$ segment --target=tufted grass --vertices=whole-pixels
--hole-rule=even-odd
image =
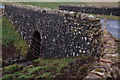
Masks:
[[[93,61],[91,59],[91,62],[87,63],[82,63],[82,62],[87,60],[89,57],[85,55],[83,56],[82,56],[71,58],[54,59],[37,59],[33,60],[31,64],[27,66],[23,66],[25,67],[16,64],[8,66],[3,68],[4,73],[3,74],[2,80],[5,80],[6,78],[11,79],[30,79],[30,78],[39,80],[41,78],[51,79],[52,78],[59,78],[60,75],[61,77],[65,75],[66,72],[66,75],[70,75],[68,76],[72,78],[74,77],[70,76],[72,73],[70,72],[72,68],[74,74],[75,73],[78,75],[82,75],[81,76],[84,74],[86,74],[89,67],[90,66],[91,66]],[[78,65],[78,64],[83,64],[79,66]],[[75,72],[76,70],[78,72]]]
[[[23,69],[23,66],[15,64],[13,65],[8,66],[3,68],[4,76],[3,75],[2,80],[5,80],[6,78],[11,79],[15,79],[13,78],[17,79],[16,78],[20,79],[37,78],[53,78],[58,75],[60,75],[60,72],[62,68],[66,67],[77,58],[64,58],[62,59],[54,59],[56,60],[48,59],[39,59],[33,60],[33,65],[26,66],[25,65]]]
[[[61,59],[54,59],[56,60],[52,59],[54,60],[48,59],[39,59],[33,60],[33,65],[38,66],[43,66],[54,67],[58,70],[55,71],[60,72],[60,70],[64,67],[68,66],[68,64],[78,58],[63,58]]]
[[[23,65],[20,65],[14,64],[6,67],[4,67],[4,69],[3,73],[13,73],[19,70],[23,69]]]
[[[8,17],[3,16],[2,19],[2,45],[3,45],[7,47],[11,42],[12,41],[14,42],[14,46],[15,46],[17,51],[18,49],[22,48],[23,57],[24,56],[26,56],[26,52],[28,48],[26,41],[21,38],[19,34],[20,33],[17,33],[15,29],[14,30],[13,26],[7,18]]]

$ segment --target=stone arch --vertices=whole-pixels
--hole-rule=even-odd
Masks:
[[[40,33],[37,31],[36,30],[31,38],[32,41],[31,44],[29,48],[28,55],[28,59],[31,59],[42,58],[41,45],[41,41],[42,41]]]

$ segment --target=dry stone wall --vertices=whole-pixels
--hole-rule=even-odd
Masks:
[[[19,4],[6,4],[5,7],[5,15],[9,18],[17,32],[21,35],[22,38],[26,40],[29,46],[30,47],[36,43],[31,43],[33,42],[32,37],[36,31],[39,32],[41,41],[38,41],[41,43],[39,47],[40,53],[39,58],[56,58],[69,57],[78,56],[81,54],[96,54],[97,52],[97,48],[99,44],[99,39],[100,33],[98,32],[101,27],[100,23],[100,19],[93,17],[95,16],[90,16],[84,13],[67,11],[57,10],[53,10],[44,8],[40,8],[33,6],[27,6]],[[28,55],[32,55],[34,54],[30,54]]]
[[[102,35],[101,34],[101,39],[100,44],[101,42],[101,49],[100,47],[101,51],[101,55],[97,61],[95,61],[93,67],[89,73],[85,78],[84,80],[87,80],[88,78],[93,79],[99,78],[100,79],[117,79],[120,74],[120,71],[118,67],[118,53],[119,55],[118,51],[117,53],[118,47],[115,41],[107,30],[103,29],[100,31]]]
[[[73,11],[78,12],[89,13],[96,14],[105,15],[109,15],[120,16],[120,13],[119,15],[120,11],[120,8],[118,7],[100,7],[92,6],[86,5],[88,6],[82,5],[60,5],[59,8],[61,10]]]

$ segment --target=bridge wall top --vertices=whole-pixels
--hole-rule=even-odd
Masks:
[[[119,12],[120,14],[120,8],[118,7],[99,7],[91,5],[72,5],[68,4],[70,5],[63,5],[62,3],[59,7],[60,10],[73,11],[87,13],[96,14],[105,15],[109,15],[120,16]]]

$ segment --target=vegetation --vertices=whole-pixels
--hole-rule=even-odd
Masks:
[[[21,52],[24,54],[24,56],[26,56],[26,52],[28,47],[26,41],[24,40],[20,37],[19,33],[16,32],[16,30],[13,28],[13,25],[10,23],[10,21],[4,16],[2,17],[2,45],[6,46],[7,47],[12,42],[14,43],[14,45],[18,51],[18,49],[21,49]],[[22,49],[21,48],[22,48]]]
[[[75,58],[66,58],[64,59],[58,59],[54,60],[46,59],[39,59],[33,60],[33,65],[30,65],[23,68],[23,66],[19,65],[16,64],[5,67],[3,71],[4,74],[3,79],[4,80],[7,78],[7,79],[20,78],[18,79],[33,78],[37,78],[41,77],[42,78],[55,77],[56,74],[57,76],[59,72],[60,74],[60,70],[64,67],[68,66],[69,63],[73,61],[74,61]]]
[[[108,15],[104,15],[94,14],[90,14],[93,15],[96,17],[102,18],[106,18],[112,20],[119,20],[120,18],[119,16]]]
[[[13,65],[9,65],[11,66],[4,67],[4,69],[3,73],[13,73],[18,70],[23,69],[23,65],[19,65],[15,64]]]
[[[71,73],[75,73],[79,75],[80,74],[86,74],[90,65],[92,65],[92,63],[90,63],[94,61],[91,60],[91,62],[86,63],[85,61],[88,60],[88,56],[87,58],[85,55],[82,57],[69,58],[57,59],[37,59],[32,61],[32,62],[33,63],[28,66],[16,65],[18,64],[11,65],[3,68],[3,75],[2,80],[6,80],[7,78],[7,80],[16,79],[24,79],[28,78],[26,79],[31,78],[37,79],[39,80],[39,78],[45,78],[47,79],[54,78],[67,77],[69,76],[69,78],[75,78],[71,75],[74,75]],[[65,72],[67,75],[65,76]],[[72,72],[70,71],[73,70]]]

